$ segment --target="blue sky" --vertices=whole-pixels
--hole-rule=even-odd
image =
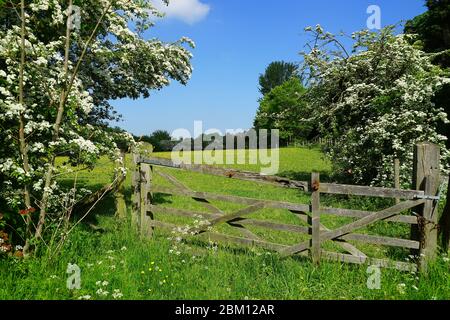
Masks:
[[[381,9],[383,26],[411,18],[426,11],[423,0],[312,0],[172,0],[172,5],[167,11],[167,16],[145,35],[150,38],[157,37],[164,41],[174,41],[186,35],[196,42],[197,48],[193,50],[194,57],[192,61],[194,72],[191,80],[186,87],[174,82],[162,91],[156,92],[148,99],[112,101],[112,105],[123,115],[123,120],[117,125],[137,135],[148,134],[158,129],[172,131],[179,128],[185,128],[192,132],[195,119],[203,121],[205,130],[215,128],[223,132],[227,129],[246,129],[252,126],[254,116],[258,106],[258,77],[269,63],[276,60],[299,62],[299,55],[308,39],[303,30],[305,26],[320,24],[328,31],[336,33],[342,31],[349,33],[366,27],[366,21],[369,16],[366,12],[369,5],[378,5]]]

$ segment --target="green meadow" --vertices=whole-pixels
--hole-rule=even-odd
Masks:
[[[313,265],[308,257],[281,258],[278,254],[253,247],[247,248],[206,241],[179,241],[173,233],[156,228],[153,239],[142,239],[131,224],[131,179],[129,174],[125,183],[125,192],[129,219],[121,220],[115,216],[114,198],[110,196],[102,201],[88,217],[75,228],[61,254],[51,261],[44,252],[40,257],[29,259],[0,259],[0,299],[150,299],[330,299],[450,299],[450,283],[448,255],[440,255],[426,275],[387,269],[381,269],[381,289],[368,289],[368,265],[354,265],[323,261],[320,266]],[[305,204],[309,203],[311,195],[302,191],[247,181],[242,181],[165,168],[155,168],[153,184],[171,187],[170,182],[158,173],[169,174],[187,187],[193,190],[261,199],[276,200]],[[288,178],[308,181],[312,171],[319,171],[324,181],[330,176],[331,164],[317,148],[288,148],[280,150],[280,175]],[[69,185],[76,179],[81,187],[98,189],[112,180],[113,164],[103,158],[94,170],[68,174],[60,179]],[[367,210],[378,210],[392,205],[392,201],[369,198],[328,196],[321,200],[327,206]],[[207,213],[207,209],[199,203],[186,197],[155,194],[153,203],[161,206]],[[371,257],[408,261],[409,252],[401,249],[363,244],[355,242],[356,246]],[[293,244],[306,239],[304,235],[269,230],[256,227],[247,228],[262,239],[282,244]],[[382,221],[358,232],[408,238],[410,226]],[[305,226],[298,217],[286,210],[265,209],[248,216],[257,219]],[[78,265],[81,270],[81,290],[68,290],[66,286],[68,275],[66,271],[69,263]],[[157,214],[155,219],[182,226],[188,226],[196,223],[193,219]],[[352,219],[322,216],[321,221],[327,228],[335,228],[352,221]],[[226,213],[237,211],[244,206],[212,200],[213,205]],[[239,237],[239,230],[226,225],[219,225],[214,231]],[[221,165],[251,171],[259,171],[261,164]],[[323,247],[329,251],[344,252],[336,243],[326,242]],[[132,173],[131,156],[127,154],[127,165]],[[168,158],[170,153],[151,155]],[[65,160],[61,157],[58,164],[63,165]],[[218,157],[227,157],[223,151]]]

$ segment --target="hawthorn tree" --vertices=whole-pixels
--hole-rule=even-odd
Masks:
[[[191,55],[185,45],[193,47],[191,39],[183,38],[174,43],[164,43],[156,39],[148,40],[144,39],[144,32],[153,25],[152,17],[160,15],[149,1],[117,0],[11,0],[2,4],[1,12],[3,16],[0,33],[0,206],[4,219],[10,222],[25,241],[24,253],[28,251],[30,245],[45,242],[46,233],[56,235],[60,225],[66,226],[62,233],[64,239],[70,229],[67,223],[72,207],[84,196],[84,191],[78,188],[75,180],[73,188],[67,190],[61,187],[57,178],[72,171],[70,167],[57,166],[56,159],[59,155],[67,155],[73,163],[90,169],[103,154],[115,161],[119,159],[120,152],[116,142],[126,140],[130,146],[134,143],[131,135],[124,133],[112,134],[88,119],[96,116],[93,110],[101,110],[107,100],[124,97],[148,97],[151,90],[160,89],[168,85],[171,79],[185,83],[190,77],[192,71],[190,63]],[[81,19],[80,29],[73,23],[75,4]]]
[[[328,148],[327,152],[335,165],[334,171],[336,175],[355,183],[392,186],[393,182],[393,162],[395,158],[401,159],[401,180],[405,184],[410,181],[412,166],[414,144],[421,141],[428,141],[438,144],[442,149],[443,164],[447,161],[450,155],[445,145],[447,138],[436,131],[440,123],[448,123],[447,115],[444,110],[433,103],[433,98],[437,90],[450,81],[438,66],[433,65],[429,56],[409,42],[413,36],[404,34],[394,35],[392,26],[385,28],[379,32],[360,31],[353,34],[354,43],[352,51],[346,49],[337,36],[326,32],[319,26],[306,28],[312,35],[313,39],[310,51],[304,54],[305,73],[309,75],[310,88],[306,96],[315,120],[319,124],[322,136],[332,139],[335,143]],[[346,172],[346,176],[341,175]]]

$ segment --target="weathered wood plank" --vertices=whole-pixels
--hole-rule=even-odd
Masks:
[[[341,237],[357,229],[359,229],[371,224],[385,219],[405,210],[415,207],[424,203],[424,200],[410,200],[399,204],[384,210],[351,223],[332,231],[326,232],[321,235],[321,242]],[[295,245],[283,251],[282,254],[284,256],[288,256],[293,254],[297,252],[301,252],[307,250],[310,246],[309,242],[305,242],[298,245]]]
[[[424,195],[424,191],[408,190],[400,190],[389,188],[372,187],[366,186],[344,185],[338,184],[322,183],[320,187],[320,193],[339,194],[345,195],[364,196],[374,197],[391,198],[398,198],[407,200],[411,200],[416,199]]]
[[[397,270],[410,272],[413,271],[417,271],[417,267],[416,264],[403,262],[393,261],[386,259],[379,259],[364,257],[358,257],[350,255],[339,253],[334,252],[322,251],[322,256],[326,259],[332,261],[344,262],[346,263],[361,264],[376,265],[380,267],[397,269]]]
[[[315,265],[320,264],[321,247],[320,236],[320,225],[321,227],[320,218],[320,191],[319,193],[320,185],[320,173],[312,173],[311,178],[311,185],[312,191],[311,202],[311,208],[312,222],[311,226],[312,231],[311,244],[311,254],[312,260]]]
[[[243,171],[231,169],[226,169],[205,165],[177,164],[168,159],[158,158],[147,158],[145,159],[141,159],[141,162],[150,164],[152,165],[185,170],[200,173],[214,175],[234,179],[266,183],[282,187],[300,189],[308,192],[308,182],[291,180],[283,177],[271,176],[262,175],[254,172]]]
[[[416,145],[414,154],[413,185],[414,189],[419,190],[424,190],[425,195],[436,196],[439,188],[440,178],[440,150],[439,146],[432,143],[420,143]],[[412,237],[415,239],[420,240],[421,246],[419,251],[420,255],[419,267],[422,272],[427,272],[427,266],[429,262],[435,259],[437,252],[438,229],[437,226],[438,222],[437,205],[434,200],[427,200],[423,206],[416,208],[415,212],[422,223],[417,228],[413,228]]]
[[[354,218],[363,218],[371,215],[377,212],[370,211],[354,210],[349,209],[337,208],[321,207],[321,213],[323,214]],[[417,217],[410,215],[398,215],[385,219],[385,221],[402,223],[411,224],[418,224]]]
[[[134,153],[133,152],[134,171],[132,177],[132,189],[133,193],[132,200],[133,204],[132,207],[132,211],[131,222],[133,227],[137,229],[139,228],[139,224],[140,210],[139,206],[140,202],[140,166],[139,162],[140,158],[138,154]]]
[[[126,155],[122,150],[120,158],[117,162],[116,160],[115,168],[116,170],[115,175],[115,179],[119,181],[114,191],[116,210],[116,216],[120,219],[126,219],[127,215],[127,210],[124,192],[125,191],[124,182],[126,178],[126,173],[121,170],[125,163]]]
[[[199,192],[183,190],[175,190],[170,188],[159,186],[155,186],[153,190],[156,193],[160,193],[176,195],[184,196],[201,199],[207,199],[221,201],[238,203],[239,204],[254,205],[258,203],[263,203],[265,207],[274,208],[284,209],[296,211],[301,211],[305,212],[309,211],[309,206],[301,204],[295,204],[287,202],[270,200],[266,200],[250,198],[227,195],[222,195],[204,192]]]
[[[246,237],[256,240],[260,239],[259,237],[249,230],[242,225],[235,223],[228,222],[227,224],[237,229],[240,233]],[[170,174],[157,171],[159,175],[168,180],[176,187],[183,190],[193,191]],[[204,199],[192,198],[198,202],[204,207],[211,211],[213,213],[217,213],[220,217],[220,215],[224,215],[224,212],[212,204],[208,201]]]
[[[209,241],[214,241],[227,242],[240,245],[249,246],[254,246],[278,252],[283,249],[287,247],[286,245],[278,244],[265,241],[261,240],[248,239],[239,237],[231,236],[218,233],[210,232],[205,233],[193,236],[188,236],[190,237],[211,240]],[[168,230],[174,230],[178,227],[174,224],[154,220],[150,222],[152,226]]]
[[[338,245],[342,247],[345,251],[353,255],[358,256],[366,256],[365,254],[353,245],[349,243],[343,242],[337,242]],[[309,219],[310,217],[306,215],[296,213],[299,219],[307,223],[309,223]],[[320,230],[323,231],[329,232],[331,230],[322,224],[320,224]],[[311,235],[311,230],[310,233]]]
[[[278,223],[270,221],[242,218],[237,218],[229,223],[238,223],[245,226],[252,226],[270,229],[273,230],[307,234],[311,233],[309,227],[294,225]],[[179,216],[192,217],[196,217],[200,216],[204,218],[216,218],[222,216],[219,214],[215,214],[205,213],[194,211],[184,210],[178,209],[159,206],[149,206],[149,210],[151,209],[154,213],[165,214],[171,214]]]
[[[278,223],[267,221],[251,219],[243,219],[241,220],[237,220],[240,224],[253,226],[265,228],[273,230],[290,232],[297,233],[306,234],[310,234],[310,228],[308,227],[294,225]]]
[[[153,228],[148,221],[152,220],[152,214],[148,215],[147,205],[148,207],[150,188],[151,188],[152,174],[150,165],[145,164],[141,164],[141,168],[140,191],[140,230],[141,236],[146,237],[151,237],[153,233]]]
[[[349,234],[338,238],[347,241],[357,241],[361,242],[387,246],[397,247],[401,247],[411,249],[418,249],[420,245],[418,241],[403,239],[372,235],[358,234]]]
[[[237,211],[237,212],[221,216],[220,217],[214,218],[208,221],[208,224],[203,227],[194,228],[190,231],[192,231],[196,233],[202,233],[206,231],[208,229],[217,225],[221,223],[229,222],[238,218],[251,214],[264,208],[265,207],[264,203],[258,203],[250,206]]]

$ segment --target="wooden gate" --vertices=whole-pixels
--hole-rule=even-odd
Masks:
[[[133,177],[134,193],[134,206],[133,223],[139,227],[142,236],[152,236],[154,228],[173,230],[180,229],[180,226],[155,219],[155,215],[169,215],[204,219],[198,224],[184,228],[182,233],[184,238],[201,238],[213,241],[260,247],[277,252],[284,257],[295,255],[310,255],[314,263],[319,264],[322,259],[361,264],[368,264],[408,271],[417,270],[417,265],[422,270],[426,269],[427,262],[433,258],[437,249],[437,193],[439,185],[439,147],[428,142],[416,145],[413,182],[414,190],[406,190],[325,183],[321,183],[319,173],[311,173],[311,181],[305,182],[270,176],[264,176],[254,173],[206,166],[175,164],[172,161],[158,158],[144,158],[134,155],[136,170]],[[205,174],[274,185],[311,193],[311,201],[309,205],[289,202],[257,199],[191,190],[169,173],[156,169],[160,167],[172,168]],[[331,194],[389,198],[397,199],[396,205],[374,212],[326,207],[321,205],[321,194]],[[418,258],[417,263],[370,258],[357,247],[354,242],[410,249]],[[358,233],[357,231],[380,221],[385,221],[411,225],[411,237],[406,239]],[[153,197],[157,194],[176,195],[193,199],[207,209],[207,213],[164,207],[152,202]],[[293,245],[279,244],[262,239],[248,228],[250,226],[305,235],[308,239]],[[284,209],[296,216],[306,224],[304,226],[252,218],[248,216],[266,208]],[[357,219],[331,231],[321,223],[321,218],[324,214]],[[210,201],[220,201],[246,206],[232,213],[225,213]],[[212,230],[220,224],[226,224],[239,232],[240,236],[234,236],[216,232]],[[152,182],[154,173],[168,180],[173,187],[158,186]],[[322,245],[327,241],[334,241],[345,253],[325,250]]]

